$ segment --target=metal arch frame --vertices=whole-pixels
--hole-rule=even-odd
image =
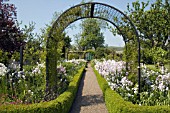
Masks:
[[[49,32],[47,40],[47,52],[48,54],[48,49],[50,49],[49,44],[49,40],[55,40],[57,44],[57,40],[52,36],[55,29],[63,28],[59,31],[62,33],[65,29],[68,26],[72,23],[78,20],[86,18],[96,18],[104,20],[109,22],[117,28],[120,33],[121,33],[126,45],[127,40],[125,35],[120,29],[118,26],[121,22],[122,20],[121,15],[124,19],[125,18],[133,29],[134,32],[137,38],[138,56],[138,81],[139,89],[138,91],[140,95],[141,86],[140,83],[141,74],[140,65],[140,58],[141,60],[140,51],[140,41],[139,37],[138,32],[135,26],[128,16],[121,11],[114,7],[107,4],[96,2],[89,2],[87,3],[79,4],[72,7],[63,12],[53,24],[52,27]],[[65,26],[62,26],[62,23],[63,19],[65,16],[73,16],[72,20],[70,22],[64,23]],[[48,80],[49,70],[49,63],[48,65],[49,59],[47,54],[46,61],[46,76],[47,76],[46,80]],[[110,17],[105,17],[107,15],[105,15],[102,18],[102,12],[99,11],[98,13],[94,12],[97,10],[94,8],[100,9],[100,4],[102,9],[103,6],[104,12],[103,14],[106,14]],[[70,15],[69,13],[73,13],[71,11],[75,9],[78,10],[75,8],[80,8],[80,9],[78,13],[81,13],[79,16],[78,14],[77,16],[75,12],[74,13],[76,15]],[[118,18],[116,17],[120,16],[118,19],[120,19],[119,23],[118,21],[116,22],[112,17],[111,19],[109,14],[113,14],[112,15],[110,16]],[[110,11],[108,9],[112,10],[116,13],[115,14],[112,12],[106,13],[105,11]],[[82,14],[83,13],[86,13],[85,11],[88,11],[87,12],[87,14],[83,15]],[[94,7],[97,5],[98,5],[98,7]],[[128,24],[123,21],[123,23]],[[113,19],[113,21],[109,20],[112,19]],[[83,11],[85,12],[81,12],[81,11],[85,10]],[[104,9],[104,8],[106,8],[106,10]],[[116,14],[117,14],[116,16],[114,15]],[[94,15],[97,14],[99,15]],[[117,23],[118,25],[115,24]],[[85,8],[87,9],[83,9]],[[66,14],[68,13],[68,15]]]
[[[121,14],[125,17],[126,17],[127,21],[128,19],[130,23],[135,30],[136,37],[137,35],[139,37],[137,30],[135,26],[128,16],[118,9],[114,7],[107,4],[96,2],[87,2],[89,3],[84,3],[73,6],[63,12],[57,19],[53,24],[48,36],[49,37],[51,37],[53,31],[56,26],[57,23],[64,15],[65,14],[71,10],[77,7],[89,4],[95,4],[93,5],[98,4],[109,7],[109,8],[113,9]],[[121,32],[121,31],[115,23],[107,19],[100,17],[96,17],[93,15],[92,17],[91,15],[88,17],[83,17],[76,19],[65,26],[61,32],[63,32],[64,29],[72,23],[78,20],[86,18],[96,18],[108,21],[109,22],[112,24]]]

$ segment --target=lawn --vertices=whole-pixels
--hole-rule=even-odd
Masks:
[[[160,70],[156,67],[154,66],[156,65],[150,64],[145,65],[150,69],[155,70],[153,71],[157,71]],[[170,64],[165,64],[165,66],[168,70],[169,73],[170,71]]]

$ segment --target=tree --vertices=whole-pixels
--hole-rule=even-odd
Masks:
[[[155,59],[155,56],[153,56],[158,54],[152,54],[148,55],[145,53],[149,50],[153,50],[151,49],[154,48],[160,48],[166,51],[168,51],[168,45],[170,44],[167,44],[168,40],[168,36],[170,32],[170,26],[169,22],[170,18],[170,4],[169,0],[157,0],[154,2],[139,2],[139,0],[135,1],[137,2],[132,2],[132,5],[128,4],[126,13],[132,21],[136,27],[139,34],[140,41],[142,50],[144,54],[143,56],[142,54],[142,59],[146,61],[146,62],[153,63],[153,59]],[[128,24],[126,21],[123,21],[128,25],[123,24],[119,26],[120,30],[125,34],[126,38],[133,39],[134,41],[135,42],[129,41],[128,43],[128,51],[126,51],[126,54],[131,55],[133,55],[125,59],[129,60],[129,58],[135,58],[137,55],[137,48],[134,48],[136,50],[131,51],[129,51],[129,49],[131,50],[129,44],[136,44],[136,46],[134,47],[137,47],[137,41],[135,34],[133,29],[132,31],[132,26],[129,26],[129,22]],[[120,34],[120,32],[115,30],[113,30],[113,33],[118,32],[116,33]],[[160,58],[162,57],[157,56]],[[154,50],[156,50],[156,49],[152,49]],[[133,53],[136,52],[135,54]]]
[[[78,49],[78,50],[83,50],[84,49],[84,47],[82,47],[82,45],[80,44],[80,40],[81,40],[81,33],[78,33],[78,34],[74,35],[74,38],[75,38],[75,47],[74,50]],[[75,49],[75,48],[77,48]]]
[[[81,44],[82,50],[92,49],[93,47],[96,51],[97,47],[103,47],[104,41],[104,37],[102,31],[101,33],[100,22],[98,20],[94,19],[87,19],[83,21],[81,25],[82,30],[81,37],[81,38],[78,43],[79,43],[80,46]]]
[[[64,40],[63,39],[63,44],[62,53],[63,53],[61,57],[64,58],[66,57],[66,51],[69,51],[67,49],[71,47],[70,41],[71,43],[71,38],[68,36],[66,36],[66,33],[62,33],[64,34],[62,35]]]
[[[150,64],[152,63],[157,64],[155,63],[160,63],[164,64],[165,60],[166,61],[165,57],[167,56],[168,52],[159,47],[155,47],[150,49],[147,48],[145,49],[144,54],[144,58],[147,58],[145,59],[144,60],[144,61]]]
[[[105,48],[103,47],[98,47],[95,52],[95,58],[99,59],[104,58],[105,58]]]
[[[147,2],[147,3],[137,1],[132,3],[132,7],[131,9],[128,4],[128,11],[129,16],[131,19],[135,24],[139,32],[141,39],[142,37],[143,47],[149,46],[147,47],[151,48],[156,47],[160,47],[163,49],[167,49],[166,44],[165,44],[168,38],[170,27],[169,21],[170,19],[170,4],[168,1],[170,0],[156,0],[156,2],[155,3],[151,3]],[[145,9],[149,6],[150,6],[150,9],[148,10]]]
[[[23,34],[22,38],[23,38],[25,43],[24,48],[24,61],[26,64],[30,64],[35,65],[38,61],[39,63],[41,59],[42,61],[43,51],[44,53],[43,40],[44,40],[43,37],[41,37],[34,33],[33,32],[35,28],[35,24],[36,23],[32,22],[30,23],[28,24],[30,25],[25,25],[23,29],[21,30],[23,30]]]
[[[16,15],[17,17],[16,8],[13,4],[4,3],[4,0],[0,0],[0,49],[4,51],[8,52],[12,54],[15,51],[19,50],[20,47],[23,43],[23,41],[21,37],[22,34],[20,29],[17,25],[17,22]]]

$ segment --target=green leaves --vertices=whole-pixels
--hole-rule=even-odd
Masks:
[[[102,26],[103,28],[103,24],[99,21],[95,19],[85,19],[87,20],[83,21],[81,25],[82,29],[81,38],[79,42],[79,43],[83,48],[84,46],[83,50],[91,49],[94,48],[96,50],[97,47],[102,47],[104,43],[104,37],[100,27]]]
[[[149,40],[149,43],[151,47],[157,46],[156,47],[166,48],[165,45],[165,43],[167,39],[167,37],[169,30],[168,31],[170,25],[168,19],[169,21],[170,17],[168,13],[168,9],[169,7],[168,3],[161,0],[157,0],[155,3],[151,3],[147,2],[146,3],[137,1],[132,3],[132,7],[131,10],[128,4],[128,10],[130,14],[129,16],[131,19],[135,24],[140,33],[142,39],[145,40]],[[149,5],[150,9],[146,9]]]
[[[150,49],[146,48],[144,51],[144,57],[148,58],[149,59],[144,61],[146,62],[151,63],[155,63],[153,64],[160,62],[162,62],[162,64],[165,60],[166,55],[167,57],[168,52],[159,47],[155,47]]]

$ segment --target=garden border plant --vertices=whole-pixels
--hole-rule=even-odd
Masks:
[[[51,101],[38,103],[34,104],[26,105],[4,105],[0,106],[0,113],[36,113],[34,112],[39,113],[68,113],[71,107],[77,92],[81,78],[84,72],[85,68],[85,66],[83,66],[74,77],[72,81],[70,83],[67,90],[57,98],[56,99]]]
[[[136,104],[134,104],[128,101],[125,101],[117,92],[113,90],[109,87],[107,81],[96,71],[98,70],[95,70],[94,66],[92,63],[93,70],[97,78],[98,83],[103,93],[105,104],[106,102],[106,106],[109,113],[169,113],[170,111],[170,107],[168,106],[140,106]]]

